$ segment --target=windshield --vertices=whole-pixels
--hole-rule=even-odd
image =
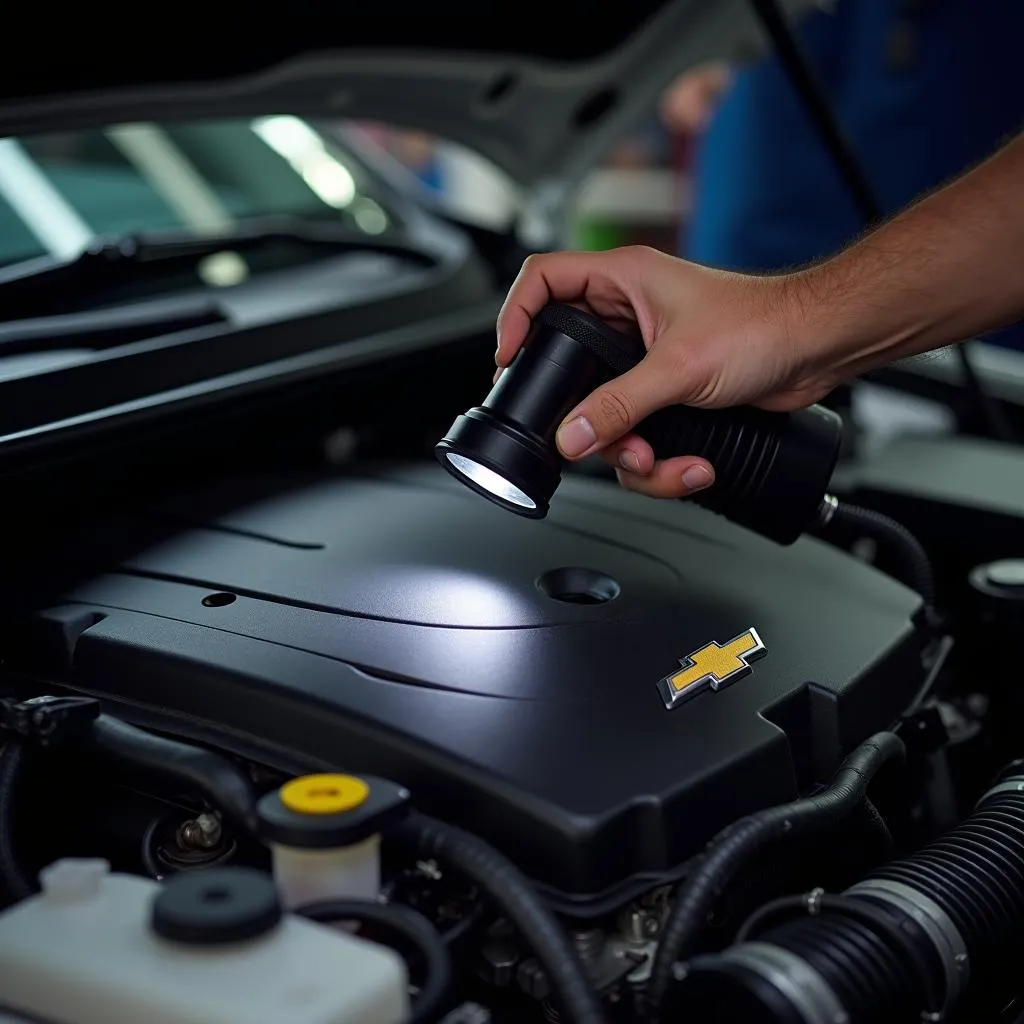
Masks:
[[[0,267],[40,256],[72,258],[98,237],[171,230],[204,235],[227,231],[253,218],[288,217],[318,220],[333,219],[370,239],[389,234],[396,222],[367,173],[330,133],[292,115],[251,119],[165,125],[142,123],[118,125],[99,130],[66,132],[29,137],[0,139]]]

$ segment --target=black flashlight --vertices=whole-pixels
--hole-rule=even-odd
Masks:
[[[556,448],[555,433],[566,415],[593,389],[634,367],[646,354],[642,339],[621,333],[599,319],[568,305],[549,304],[535,317],[525,344],[482,404],[459,416],[434,451],[442,465],[464,484],[504,508],[527,518],[544,518],[566,463]],[[835,412],[818,405],[791,413],[770,413],[747,406],[713,411],[678,405],[661,410],[643,421],[632,431],[649,442],[658,460],[687,454],[703,457],[715,468],[715,484],[690,500],[781,544],[789,544],[829,515],[826,493],[839,453],[843,422]]]

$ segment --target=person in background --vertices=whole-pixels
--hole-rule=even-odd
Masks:
[[[413,174],[423,186],[435,192],[442,192],[445,184],[438,158],[436,140],[426,133],[392,128],[382,124],[362,121],[359,126],[361,132]]]
[[[836,0],[805,15],[797,24],[799,43],[863,164],[884,211],[891,213],[985,158],[1024,124],[1024,79],[1019,66],[1024,35],[1024,4],[1018,0]],[[680,239],[680,254],[698,263],[735,271],[768,272],[803,265],[835,253],[862,231],[864,223],[777,59],[772,54],[746,66],[732,67],[716,61],[683,74],[664,95],[660,113],[669,130],[694,142],[689,164],[693,180],[693,205]],[[1024,350],[1024,325],[987,336],[986,340]]]

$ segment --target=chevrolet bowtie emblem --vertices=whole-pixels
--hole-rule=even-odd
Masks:
[[[681,669],[661,679],[657,685],[666,707],[670,709],[708,689],[717,690],[750,673],[752,662],[760,659],[767,653],[767,649],[756,630],[751,628],[724,644],[709,643],[680,661]]]

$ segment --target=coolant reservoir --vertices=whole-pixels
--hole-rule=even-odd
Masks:
[[[386,780],[367,776],[358,777],[341,774],[319,774],[299,777],[261,799],[258,810],[262,837],[272,851],[274,878],[286,906],[292,908],[328,900],[377,900],[380,890],[380,832],[404,817],[408,810],[408,791]]]
[[[0,914],[0,1005],[17,1014],[69,1024],[397,1024],[407,1019],[409,1008],[407,972],[403,960],[390,949],[282,912],[276,889],[267,875],[241,868],[212,869],[178,876],[163,885],[135,876],[111,873],[105,861],[65,859],[41,873],[42,893]]]

